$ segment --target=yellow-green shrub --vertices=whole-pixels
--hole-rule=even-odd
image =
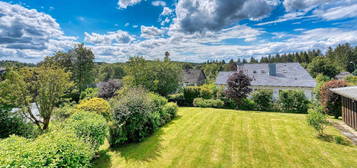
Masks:
[[[104,141],[108,134],[108,126],[106,121],[104,117],[98,114],[82,111],[83,112],[78,112],[74,114],[68,119],[66,120],[65,125],[65,129],[71,129],[75,132],[77,136],[87,143],[90,144],[93,150],[96,151],[98,150],[100,146],[104,144]]]
[[[36,168],[45,167],[49,168],[68,167],[90,167],[91,163],[90,162],[94,154],[89,145],[80,140],[72,131],[63,130],[61,131],[55,131],[41,135],[36,139],[32,141],[27,139],[15,136],[10,137],[1,141],[0,142],[0,167],[21,167]]]
[[[110,117],[110,104],[105,100],[101,98],[91,98],[93,99],[89,99],[81,101],[76,107],[78,109],[91,112],[94,112],[103,116],[107,119],[111,118]]]

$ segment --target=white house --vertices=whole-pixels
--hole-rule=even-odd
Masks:
[[[253,90],[262,89],[269,89],[273,90],[273,96],[275,99],[278,98],[279,92],[281,90],[287,90],[300,89],[304,91],[306,97],[310,99],[314,98],[313,94],[313,90],[316,85],[316,82],[306,70],[298,63],[275,63],[267,64],[248,64],[238,65],[237,71],[241,71],[247,75],[252,79],[251,83],[251,87]],[[231,71],[229,72],[219,72],[219,73],[216,79],[216,85],[226,85],[228,78],[236,71]]]

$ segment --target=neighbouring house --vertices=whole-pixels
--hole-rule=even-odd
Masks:
[[[350,72],[340,72],[339,74],[335,76],[336,79],[341,80],[346,78],[347,76],[352,75]]]
[[[206,77],[203,71],[201,70],[191,69],[187,69],[182,72],[182,85],[185,86],[197,86],[201,85],[205,83]]]
[[[269,64],[263,63],[261,64],[246,64],[238,65],[237,71],[241,72],[245,73],[247,75],[252,79],[251,84],[251,88],[254,90],[264,89],[268,89],[273,90],[273,94],[274,100],[278,98],[280,90],[289,90],[300,89],[304,91],[305,95],[308,99],[314,99],[313,90],[316,85],[316,82],[306,70],[298,63],[273,63]],[[236,71],[232,71],[228,72],[219,72],[219,73],[216,79],[216,84],[225,86],[229,77],[234,73],[236,73]]]
[[[337,88],[329,89],[336,94],[341,96],[342,106],[342,117],[344,122],[351,127],[357,130],[357,86],[354,86],[350,87]]]

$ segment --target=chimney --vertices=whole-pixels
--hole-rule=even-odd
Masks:
[[[276,76],[277,74],[276,64],[275,63],[271,63],[269,64],[268,65],[269,71],[269,75],[272,76]]]

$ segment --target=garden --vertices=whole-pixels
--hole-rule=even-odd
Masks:
[[[226,86],[218,86],[208,79],[202,86],[183,86],[181,82],[181,72],[187,68],[205,68],[208,64],[200,65],[170,61],[168,53],[163,60],[146,60],[141,57],[131,57],[128,62],[121,64],[100,64],[94,62],[94,54],[81,43],[71,51],[58,53],[54,56],[48,57],[37,65],[18,65],[8,66],[5,74],[0,75],[0,167],[156,167],[260,167],[264,166],[269,167],[352,167],[357,164],[357,149],[352,142],[331,125],[332,118],[338,119],[341,115],[341,102],[339,97],[331,92],[330,88],[343,87],[356,84],[356,76],[349,76],[342,80],[336,80],[327,75],[332,73],[336,75],[335,67],[331,68],[324,58],[317,57],[308,66],[318,83],[314,91],[317,100],[308,100],[302,90],[281,90],[278,97],[274,99],[272,90],[252,90],[250,86],[251,79],[243,73],[237,72],[230,76]],[[231,69],[232,63],[222,64]]]

